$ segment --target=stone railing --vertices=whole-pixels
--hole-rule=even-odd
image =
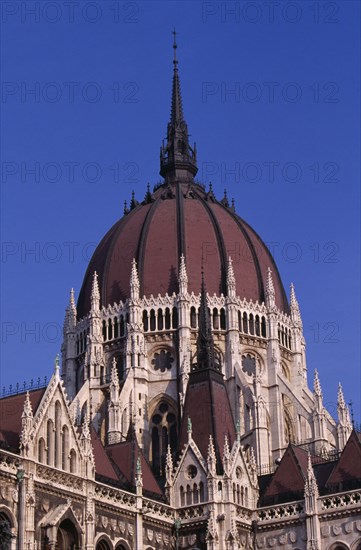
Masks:
[[[277,521],[282,520],[293,519],[303,513],[304,509],[303,502],[298,501],[298,502],[287,503],[266,508],[262,508],[258,510],[257,514],[259,522]]]
[[[333,495],[321,497],[319,500],[320,504],[321,510],[326,511],[340,510],[356,506],[361,506],[361,489],[359,490],[352,491],[345,493],[341,493]]]

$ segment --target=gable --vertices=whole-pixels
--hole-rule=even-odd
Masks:
[[[361,444],[355,431],[353,431],[350,436],[344,448],[338,461],[335,465],[327,481],[326,486],[328,487],[339,486],[347,488],[348,486],[352,487],[356,485],[359,487],[361,483]]]
[[[270,503],[286,502],[288,500],[296,500],[303,497],[305,480],[307,469],[307,452],[301,449],[294,448],[290,445],[286,450],[278,467],[267,486],[261,498],[262,505],[266,505]]]

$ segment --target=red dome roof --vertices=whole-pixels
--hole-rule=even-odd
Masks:
[[[105,306],[126,300],[130,293],[131,260],[136,259],[140,283],[140,294],[146,296],[178,292],[178,277],[180,256],[184,253],[188,277],[188,291],[198,294],[201,286],[201,265],[203,260],[206,286],[209,294],[226,294],[226,276],[228,257],[232,258],[236,284],[236,292],[239,297],[263,302],[268,266],[272,269],[276,304],[282,311],[288,312],[288,301],[277,268],[269,251],[256,232],[227,205],[227,201],[217,201],[211,191],[207,193],[201,185],[193,183],[164,184],[152,195],[148,192],[144,202],[136,206],[113,226],[99,244],[89,264],[80,293],[78,303],[78,315],[83,318],[89,311],[93,274],[96,270],[99,277],[101,304]]]

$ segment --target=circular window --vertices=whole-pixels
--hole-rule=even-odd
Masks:
[[[239,467],[237,467],[236,470],[236,475],[237,479],[240,479],[242,476],[242,469]]]
[[[152,419],[152,420],[154,424],[158,424],[160,423],[162,418],[161,417],[159,414],[155,414]]]
[[[168,405],[165,403],[161,403],[159,407],[159,411],[164,414],[167,410],[168,412]]]
[[[174,358],[173,358],[171,353],[167,350],[161,350],[160,352],[156,352],[151,362],[153,366],[154,370],[159,371],[163,373],[171,369],[172,367],[172,363],[174,362]]]
[[[197,473],[197,468],[193,465],[189,465],[187,469],[187,478],[190,479],[194,479],[196,477]]]

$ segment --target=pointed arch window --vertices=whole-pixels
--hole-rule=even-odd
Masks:
[[[151,426],[152,442],[151,457],[152,467],[156,475],[158,475],[164,472],[168,444],[170,445],[172,453],[175,453],[177,445],[177,426],[175,409],[167,403],[163,401],[161,401],[151,417]]]

